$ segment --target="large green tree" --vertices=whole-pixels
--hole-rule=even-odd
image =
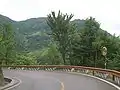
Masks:
[[[58,52],[59,50],[62,56],[62,58],[64,62],[65,65],[66,63],[66,59],[68,52],[70,48],[71,40],[70,35],[71,37],[71,31],[73,28],[72,29],[73,26],[70,22],[71,18],[72,20],[73,15],[71,14],[72,15],[63,14],[59,11],[56,17],[55,11],[54,13],[53,11],[51,14],[49,14],[47,18],[47,22],[50,27],[52,32],[52,36],[54,40],[55,41],[57,46],[58,46]]]
[[[9,62],[13,59],[11,59],[13,55],[14,43],[14,36],[11,26],[8,24],[0,24],[0,66],[4,63],[2,62]],[[2,67],[0,67],[0,81],[0,85],[4,85],[4,79],[2,69]]]
[[[76,55],[76,58],[80,58],[78,59],[82,61],[81,62],[82,64],[87,66],[87,65],[91,63],[92,65],[92,61],[89,60],[94,60],[94,65],[95,67],[97,53],[98,51],[97,52],[97,47],[95,41],[97,37],[97,33],[100,29],[100,24],[95,20],[96,19],[91,17],[85,20],[85,24],[84,29],[80,31],[80,39],[75,42],[75,43],[72,44],[74,45],[73,48],[74,55],[73,53],[74,58]],[[78,60],[75,62],[79,62]],[[74,60],[76,60],[75,58]]]
[[[3,38],[3,33],[4,29],[5,29],[3,24],[0,24],[0,50],[1,48],[0,53],[0,65],[2,65],[2,60],[3,62],[2,57],[4,55],[4,51]],[[0,85],[4,85],[4,77],[3,76],[2,67],[0,67]],[[3,51],[3,52],[2,53],[2,51]]]

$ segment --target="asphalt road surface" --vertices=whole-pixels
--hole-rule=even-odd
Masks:
[[[65,73],[55,72],[39,71],[35,71],[13,70],[4,70],[4,75],[6,76],[19,78],[22,82],[19,86],[11,90],[118,90],[116,89],[110,85],[97,79],[82,75],[76,75]]]

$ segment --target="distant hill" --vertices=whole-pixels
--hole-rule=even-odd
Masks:
[[[17,21],[14,21],[11,19],[5,16],[1,15],[0,16],[0,23],[13,23]]]
[[[50,29],[46,22],[46,17],[34,18],[29,19],[22,21],[14,21],[7,17],[2,15],[0,15],[0,23],[10,23],[12,26],[16,34],[15,36],[16,38],[17,46],[17,50],[27,50],[29,51],[39,49],[48,45],[50,39],[48,35],[46,34],[50,32]],[[84,20],[77,19],[70,22],[75,23],[78,29],[82,29],[84,25],[85,21],[84,23]]]

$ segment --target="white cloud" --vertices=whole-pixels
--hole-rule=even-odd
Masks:
[[[0,0],[0,13],[13,19],[14,20],[24,20],[33,17],[44,17],[48,14],[53,10],[56,11],[60,10],[64,13],[72,13],[74,14],[74,18],[78,18],[83,19],[88,17],[91,16],[95,17],[101,24],[101,27],[111,33],[116,33],[118,36],[120,33],[119,28],[117,28],[117,25],[120,25],[120,17],[119,19],[120,13],[120,9],[119,11],[120,6],[119,5],[120,1],[118,0]]]

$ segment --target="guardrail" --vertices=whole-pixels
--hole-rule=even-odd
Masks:
[[[120,86],[120,72],[113,70],[104,69],[98,68],[89,67],[79,66],[67,66],[61,65],[63,66],[58,65],[60,66],[54,65],[28,65],[30,66],[24,65],[21,65],[17,66],[1,66],[1,67],[10,69],[25,70],[40,70],[53,71],[72,72],[82,73],[91,75],[104,79],[109,81]]]

